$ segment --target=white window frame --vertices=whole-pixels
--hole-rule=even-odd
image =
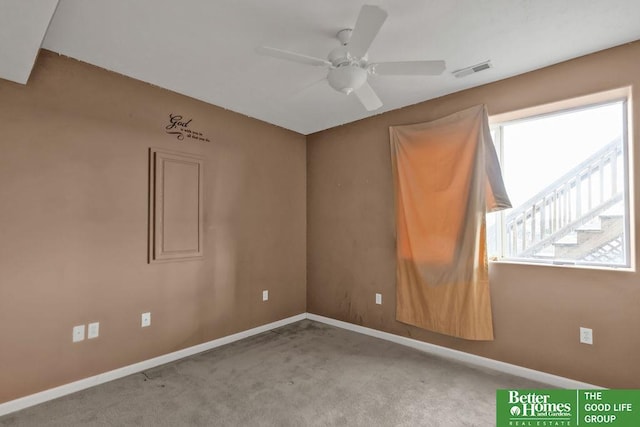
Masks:
[[[624,264],[603,264],[599,263],[565,260],[552,260],[538,259],[531,257],[510,257],[506,255],[507,237],[505,219],[509,212],[500,211],[496,219],[499,231],[499,237],[498,258],[490,261],[509,263],[545,265],[613,270],[635,271],[635,233],[633,221],[634,215],[633,193],[629,190],[633,187],[633,159],[631,158],[630,141],[634,141],[628,123],[629,117],[633,117],[631,109],[631,88],[627,87],[585,96],[502,114],[493,115],[489,119],[492,134],[495,138],[494,142],[500,163],[504,165],[504,153],[503,126],[522,121],[560,114],[575,111],[621,102],[624,110],[622,136],[623,175],[624,189],[623,194],[625,215],[624,230],[625,260]]]

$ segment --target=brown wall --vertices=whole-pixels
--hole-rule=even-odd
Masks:
[[[388,130],[389,126],[429,121],[481,103],[487,104],[490,114],[498,114],[633,84],[633,127],[640,130],[640,41],[502,81],[458,93],[311,135],[307,139],[307,271],[307,311],[475,354],[607,387],[640,387],[640,332],[640,274],[636,273],[493,263],[490,271],[496,340],[492,342],[471,342],[432,333],[395,321],[395,254],[393,197]],[[578,344],[578,326],[586,326],[594,329],[594,346]],[[640,165],[640,138],[637,132],[633,141],[635,163]],[[383,293],[383,305],[374,305],[375,292]],[[635,180],[635,188],[640,189],[640,173]],[[640,200],[640,195],[636,189],[635,200]]]
[[[306,150],[304,136],[48,52],[42,52],[27,86],[0,80],[0,402],[12,399],[300,313],[305,311]],[[150,146],[205,156],[204,260],[147,264],[148,152]],[[163,132],[170,112],[192,118],[191,129],[202,132],[211,142],[181,142]],[[72,326],[100,321],[100,338],[73,344],[71,338]],[[140,313],[152,311],[152,326],[140,329]],[[270,290],[270,300],[263,304],[261,290]]]
[[[428,121],[482,102],[495,114],[633,84],[635,101],[640,80],[640,43],[634,43],[312,135],[306,137],[66,58],[42,51],[27,87],[0,80],[0,398],[2,402],[296,314],[307,311],[607,387],[640,387],[640,333],[640,274],[555,267],[495,264],[490,267],[496,341],[468,342],[424,331],[395,321],[395,273],[394,224],[387,126]],[[147,264],[148,150],[150,146],[205,156],[205,260]],[[207,143],[174,140],[163,130],[170,112],[193,118],[191,126],[211,140]],[[73,325],[100,321],[100,338],[73,344],[70,337]],[[578,326],[593,327],[595,344],[588,347],[577,342]],[[152,327],[140,329],[140,312],[152,311]],[[634,101],[633,127],[640,126],[638,103]],[[270,289],[270,302],[261,302],[261,289]],[[383,293],[383,306],[374,305],[374,292]]]

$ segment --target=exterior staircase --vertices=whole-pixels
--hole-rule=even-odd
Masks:
[[[555,263],[589,263],[626,264],[626,256],[624,249],[625,222],[623,214],[625,202],[622,182],[624,177],[622,137],[618,137],[521,205],[515,208],[504,217],[504,228],[506,232],[503,238],[507,258],[533,258],[549,260]]]
[[[615,251],[620,254],[617,250],[620,245],[613,243],[620,239],[624,232],[624,217],[621,215],[600,215],[599,220],[600,224],[598,228],[582,228],[577,230],[566,238],[554,243],[554,258],[574,260],[583,260],[588,257],[595,261],[610,251]]]

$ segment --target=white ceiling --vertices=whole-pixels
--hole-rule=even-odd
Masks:
[[[23,84],[27,82],[47,29],[56,7],[58,0],[1,0],[0,5],[0,77]]]
[[[271,123],[305,134],[311,133],[471,87],[498,80],[613,46],[640,39],[640,1],[633,0],[255,0],[60,0],[43,43],[44,48]],[[437,77],[402,77],[372,76],[369,81],[385,105],[379,111],[367,112],[355,98],[333,91],[323,79],[327,71],[322,68],[287,62],[255,54],[255,47],[266,45],[323,58],[339,43],[334,36],[340,29],[353,27],[362,4],[375,4],[386,10],[389,16],[369,51],[369,57],[372,62],[426,59],[445,59],[448,71]],[[451,71],[487,60],[493,61],[494,68],[462,79],[453,78]],[[20,24],[29,24],[37,18],[27,14],[18,18]],[[0,70],[0,77],[11,78],[11,72]],[[15,37],[12,33],[0,32],[0,38]],[[44,10],[48,7],[50,2],[42,2]]]

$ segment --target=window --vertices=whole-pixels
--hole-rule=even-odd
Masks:
[[[505,184],[513,205],[512,209],[487,215],[487,246],[490,259],[516,260],[530,262],[608,267],[630,267],[629,204],[628,189],[629,177],[627,136],[627,100],[618,98],[618,100],[589,105],[495,123],[492,127],[492,134],[501,163]]]

